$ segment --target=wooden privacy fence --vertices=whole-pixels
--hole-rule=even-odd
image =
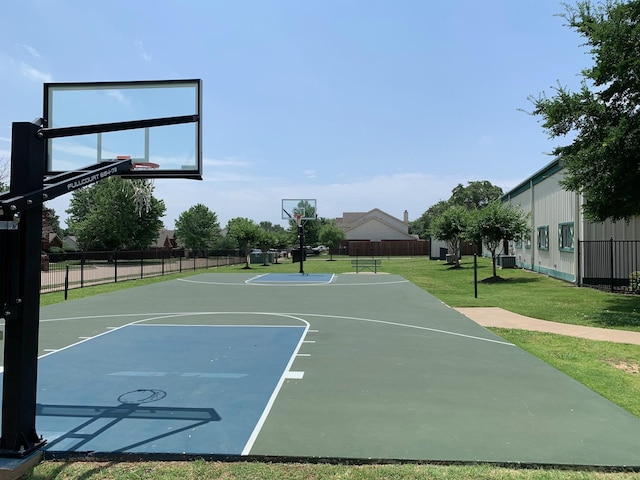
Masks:
[[[346,242],[346,253],[350,256],[416,256],[429,254],[429,243],[423,240],[415,241],[408,240],[386,241],[352,241]]]

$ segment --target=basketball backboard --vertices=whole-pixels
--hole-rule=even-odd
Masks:
[[[282,199],[282,219],[291,220],[296,221],[296,214],[301,215],[300,220],[315,220],[317,217],[317,204],[316,199]]]
[[[159,81],[102,82],[84,83],[44,83],[44,127],[52,129],[176,117],[192,116],[193,120],[182,123],[47,139],[47,175],[77,170],[105,160],[113,160],[119,157],[130,157],[134,166],[139,163],[143,166],[155,165],[152,169],[146,168],[134,169],[126,176],[140,176],[146,178],[202,178],[201,144],[201,80],[164,80]]]

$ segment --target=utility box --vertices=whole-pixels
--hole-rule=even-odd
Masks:
[[[499,255],[497,258],[497,265],[501,268],[515,268],[516,264],[516,257],[513,255]]]

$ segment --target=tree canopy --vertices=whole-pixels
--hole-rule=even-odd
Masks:
[[[504,241],[519,240],[529,233],[529,226],[528,217],[521,209],[510,204],[496,200],[491,202],[484,208],[473,213],[468,224],[467,234],[467,238],[473,239],[480,238],[488,248],[492,255],[493,277],[497,277],[496,268],[496,258],[498,250]]]
[[[466,186],[459,184],[452,190],[452,193],[448,200],[441,200],[427,209],[418,219],[410,223],[410,233],[419,235],[419,237],[424,239],[433,234],[432,222],[449,208],[453,206],[461,206],[470,211],[484,208],[490,201],[501,198],[503,191],[500,187],[496,186],[485,180],[483,181],[469,181]]]
[[[83,249],[90,250],[138,249],[149,247],[157,238],[159,230],[163,225],[161,219],[166,209],[164,202],[152,196],[149,210],[138,213],[133,202],[133,187],[130,181],[114,176],[73,192],[69,207],[66,211],[69,215],[67,222],[69,232],[77,237]]]
[[[594,64],[580,73],[583,77],[579,91],[573,92],[559,83],[554,89],[554,95],[550,98],[544,93],[537,97],[529,97],[534,106],[532,114],[542,116],[542,125],[551,138],[573,136],[571,144],[556,147],[552,153],[560,159],[565,169],[562,185],[569,190],[583,194],[585,217],[593,221],[628,219],[640,213],[640,197],[636,194],[640,180],[640,1],[608,0],[600,5],[589,1],[579,1],[575,7],[565,5],[565,13],[560,15],[567,21],[567,25],[585,39]]]
[[[432,232],[435,237],[439,239],[447,242],[449,254],[455,255],[455,265],[460,267],[460,259],[458,253],[460,249],[461,241],[466,238],[469,220],[469,210],[463,206],[459,205],[455,205],[450,207],[434,219],[432,223]]]
[[[237,243],[240,249],[243,250],[247,259],[246,264],[246,268],[249,268],[249,260],[248,256],[250,247],[258,244],[262,238],[264,230],[259,227],[255,222],[249,219],[241,217],[237,217],[229,220],[227,224],[227,236],[234,239]]]
[[[186,248],[197,250],[204,250],[212,247],[221,235],[220,227],[216,213],[212,211],[203,204],[198,203],[180,214],[179,218],[175,222],[176,235]]]
[[[329,223],[322,226],[320,230],[319,237],[320,242],[325,245],[329,248],[330,255],[330,259],[332,259],[332,254],[333,250],[339,246],[341,241],[345,239],[345,233],[343,229],[331,223]]]

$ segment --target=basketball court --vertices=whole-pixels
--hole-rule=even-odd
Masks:
[[[640,466],[640,420],[529,354],[489,332],[401,277],[392,275],[205,274],[43,307],[41,313],[36,428],[47,439],[46,456],[115,454],[360,459],[514,463],[568,465]]]
[[[302,260],[298,275],[205,274],[38,308],[43,202],[117,174],[134,180],[133,203],[140,216],[149,198],[151,180],[166,178],[202,179],[200,80],[44,84],[43,117],[34,123],[16,122],[12,128],[11,190],[0,196],[0,299],[4,321],[0,462],[44,452],[48,456],[122,455],[178,457],[332,459],[344,460],[488,462],[547,465],[640,466],[640,420],[551,367],[486,330],[399,276],[305,274]],[[297,226],[300,259],[304,260],[304,225],[318,217],[315,199],[283,199],[281,216]]]

